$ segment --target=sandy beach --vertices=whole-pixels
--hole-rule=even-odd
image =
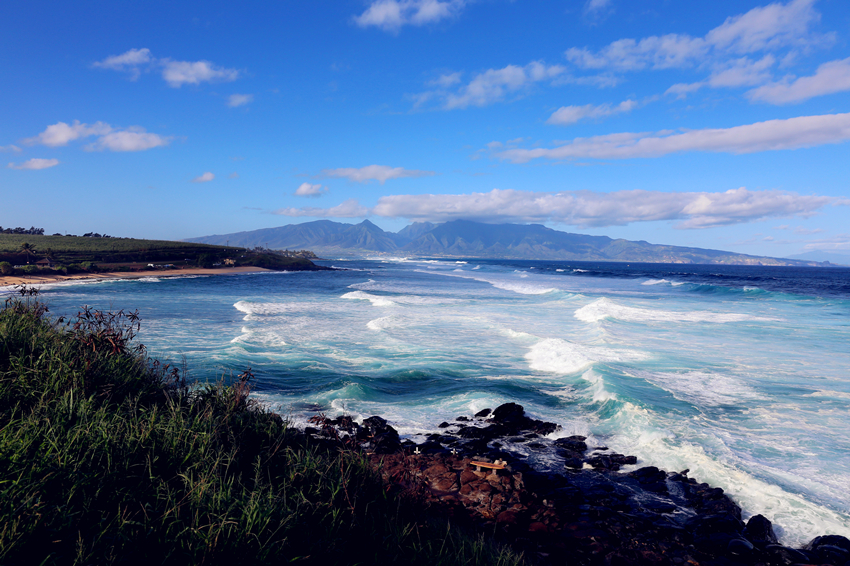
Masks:
[[[270,271],[264,268],[245,266],[241,267],[215,268],[215,269],[194,268],[163,270],[153,270],[137,272],[119,272],[87,273],[67,275],[41,273],[37,275],[21,276],[0,276],[0,287],[19,285],[23,284],[35,286],[45,284],[78,280],[107,279],[136,279],[146,277],[178,277],[194,275],[230,275],[246,273]]]

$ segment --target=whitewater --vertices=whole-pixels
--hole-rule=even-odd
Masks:
[[[190,378],[205,381],[226,380],[251,367],[256,397],[299,425],[316,414],[382,415],[405,436],[419,442],[440,423],[512,400],[524,406],[529,416],[558,423],[563,428],[551,437],[586,435],[590,444],[639,457],[638,466],[654,465],[670,471],[690,469],[689,476],[722,488],[750,515],[761,513],[771,520],[784,544],[802,545],[818,534],[850,535],[850,345],[850,269],[648,265],[575,262],[383,259],[326,262],[341,269],[333,272],[262,273],[227,276],[146,279],[44,285],[41,292],[53,315],[73,315],[83,304],[106,310],[139,310],[143,322],[139,337],[154,357],[187,366]],[[544,469],[562,466],[554,454],[536,453],[517,445],[509,448]]]

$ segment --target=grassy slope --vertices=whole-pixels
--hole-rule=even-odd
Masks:
[[[265,564],[286,561],[315,564],[517,564],[521,560],[481,539],[470,538],[417,512],[415,508],[387,494],[377,477],[357,454],[318,447],[277,416],[254,404],[247,395],[247,382],[186,387],[176,373],[151,362],[130,340],[138,326],[134,316],[84,312],[69,325],[49,321],[41,305],[30,296],[7,301],[0,313],[0,564]]]
[[[85,262],[100,263],[126,263],[169,262],[180,265],[188,264],[195,265],[201,255],[207,255],[216,259],[232,258],[240,265],[250,265],[275,269],[313,269],[311,261],[298,258],[287,258],[272,254],[250,252],[247,254],[240,248],[172,241],[114,238],[88,238],[80,237],[0,234],[0,261],[8,261],[14,264],[45,257],[48,251],[55,262],[67,265]],[[31,257],[21,252],[22,243],[29,243],[34,249]]]

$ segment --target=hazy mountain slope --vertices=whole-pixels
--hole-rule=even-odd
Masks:
[[[794,255],[787,257],[790,259],[813,261],[822,262],[827,261],[834,264],[843,265],[850,265],[850,252],[845,253],[841,252],[822,251],[818,250]]]
[[[187,239],[185,241],[189,242],[225,245],[252,248],[258,246],[267,247],[273,249],[308,249],[323,245],[351,225],[339,223],[327,220],[321,220],[306,223],[227,234],[207,236]]]
[[[787,265],[817,265],[815,261],[758,257],[717,250],[653,244],[643,241],[632,241],[557,231],[541,225],[489,224],[463,220],[450,221],[439,225],[425,222],[413,224],[396,233],[386,232],[368,220],[354,225],[321,220],[306,223],[239,233],[193,238],[185,241],[248,247],[262,246],[277,249],[309,249],[320,255],[354,255],[368,253],[389,253],[406,255],[589,261],[624,261],[670,263],[701,263]]]

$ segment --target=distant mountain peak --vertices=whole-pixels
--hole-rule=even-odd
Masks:
[[[356,255],[366,253],[396,253],[426,257],[506,258],[569,261],[627,261],[631,262],[772,265],[821,265],[815,261],[758,257],[717,250],[650,244],[644,241],[634,241],[558,231],[539,224],[490,224],[464,219],[453,220],[440,224],[416,222],[395,233],[385,231],[367,219],[356,225],[322,220],[245,232],[187,239],[192,242],[245,247],[266,246],[275,249],[309,249],[320,255]]]

